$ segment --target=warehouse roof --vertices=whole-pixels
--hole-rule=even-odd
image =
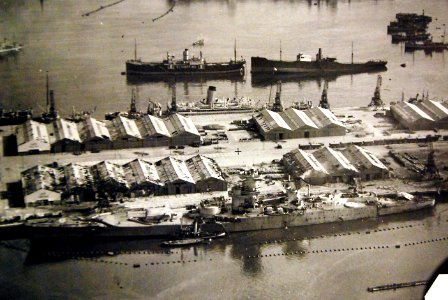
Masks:
[[[105,123],[97,120],[91,117],[87,117],[82,123],[83,126],[81,131],[81,135],[83,140],[90,140],[95,138],[104,139],[110,139],[111,137],[108,128],[107,128]]]
[[[192,176],[195,181],[204,180],[204,179],[213,178],[221,180],[224,180],[220,169],[216,162],[212,159],[201,155],[196,155],[186,161],[187,166]]]
[[[55,135],[57,140],[63,140],[65,139],[78,142],[82,142],[81,141],[78,129],[76,123],[68,121],[64,119],[60,118],[57,118],[55,122]]]
[[[164,121],[161,119],[151,115],[144,115],[139,121],[139,128],[142,134],[146,136],[162,135],[165,136],[169,137],[171,135],[170,134],[166,125]]]
[[[192,183],[196,183],[195,182],[190,173],[187,167],[185,162],[171,157],[167,157],[161,160],[160,160],[155,163],[157,171],[161,179],[161,181],[165,183],[180,180]]]

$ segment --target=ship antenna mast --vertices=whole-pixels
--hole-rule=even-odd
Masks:
[[[137,43],[135,38],[134,53],[134,60],[137,61]]]
[[[280,61],[282,61],[282,52],[281,39],[280,42]]]
[[[237,56],[236,49],[236,39],[235,37],[234,46],[234,60],[236,63],[236,54]]]
[[[353,60],[354,56],[353,51],[353,42],[352,40],[351,49],[351,64],[353,64]]]

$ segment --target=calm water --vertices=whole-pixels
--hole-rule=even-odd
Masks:
[[[97,106],[96,116],[101,118],[106,111],[127,110],[132,89],[137,85],[129,82],[120,74],[125,68],[124,61],[133,56],[135,38],[138,43],[138,56],[147,61],[161,61],[168,51],[178,57],[186,46],[198,56],[200,50],[190,45],[201,36],[206,40],[202,50],[207,61],[225,61],[233,57],[233,41],[237,40],[238,56],[243,55],[249,62],[251,56],[279,57],[279,45],[281,41],[284,60],[293,60],[298,52],[314,55],[320,46],[325,55],[336,57],[342,62],[350,62],[352,40],[354,44],[355,61],[365,61],[371,59],[388,59],[388,71],[383,73],[383,97],[386,102],[399,100],[403,91],[406,98],[428,89],[432,99],[447,99],[448,92],[447,53],[438,53],[428,56],[421,52],[413,54],[404,53],[403,45],[392,45],[385,28],[398,12],[424,12],[434,18],[429,31],[440,41],[444,23],[448,23],[448,2],[436,0],[422,1],[409,0],[347,1],[311,1],[233,0],[223,1],[177,1],[173,12],[155,22],[151,20],[161,15],[172,5],[171,1],[157,1],[129,0],[86,17],[81,14],[115,1],[98,0],[60,1],[1,1],[0,8],[0,37],[13,37],[25,46],[24,51],[15,57],[0,61],[0,100],[6,108],[20,108],[33,107],[38,113],[45,105],[45,69],[50,72],[51,88],[55,90],[60,112],[64,115],[70,113],[73,105],[78,110],[91,110]],[[197,100],[203,98],[209,85],[217,86],[217,96],[249,96],[266,102],[270,92],[270,83],[256,84],[248,73],[243,80],[197,80],[193,82],[178,82],[175,86],[179,100]],[[377,74],[361,74],[337,77],[329,82],[329,99],[333,106],[362,105],[369,103],[375,87]],[[286,103],[303,99],[312,100],[317,104],[323,87],[323,80],[302,80],[286,81],[283,86],[283,98]],[[138,83],[139,106],[144,111],[148,97],[167,103],[171,96],[172,84],[163,82]],[[406,68],[399,67],[406,62]]]
[[[0,246],[0,297],[6,298],[49,299],[67,298],[74,299],[242,299],[421,299],[425,288],[418,287],[373,293],[366,292],[367,287],[392,283],[424,280],[430,277],[432,272],[447,256],[448,240],[434,241],[443,237],[448,238],[448,203],[438,204],[435,210],[377,219],[248,233],[235,234],[207,245],[167,250],[159,246],[160,241],[147,241],[105,242],[92,245],[80,242],[69,244],[56,243],[52,246],[42,243],[32,244],[30,254]],[[91,255],[92,251],[105,253],[112,251],[118,255]],[[78,257],[70,259],[48,259],[49,255],[60,257]],[[169,255],[160,251],[173,251]],[[134,268],[135,263],[141,264],[139,268]]]
[[[392,44],[385,28],[398,12],[424,12],[434,18],[430,30],[438,40],[443,30],[435,29],[448,21],[448,2],[435,0],[335,1],[287,1],[260,0],[224,1],[177,1],[174,12],[155,22],[150,21],[167,11],[172,4],[168,1],[128,0],[87,17],[80,17],[84,13],[114,1],[85,0],[75,1],[0,1],[0,37],[14,37],[26,47],[19,55],[0,61],[0,100],[7,109],[33,107],[37,113],[45,104],[45,70],[49,70],[61,114],[70,114],[73,105],[79,110],[91,110],[97,106],[96,116],[101,117],[106,111],[127,110],[132,89],[137,86],[119,74],[125,69],[124,61],[133,56],[134,39],[138,40],[138,56],[144,60],[161,61],[167,51],[179,57],[186,46],[197,54],[199,50],[188,46],[199,37],[205,37],[204,55],[208,61],[229,60],[233,55],[233,40],[237,39],[238,55],[278,58],[281,39],[284,60],[293,59],[298,52],[313,54],[322,46],[325,55],[337,57],[340,62],[350,62],[351,43],[354,42],[355,62],[378,58],[389,60],[388,71],[383,73],[383,97],[386,102],[399,100],[403,90],[407,98],[428,89],[432,99],[447,99],[448,87],[447,53],[437,53],[427,57],[422,51],[407,55],[401,46]],[[447,254],[447,241],[395,249],[394,245],[448,236],[448,205],[442,204],[431,214],[415,214],[410,221],[405,217],[387,218],[382,222],[378,220],[235,235],[210,245],[176,250],[173,254],[135,253],[135,251],[161,251],[156,241],[138,241],[94,245],[71,245],[69,250],[83,253],[92,250],[132,251],[112,257],[96,257],[101,261],[79,260],[65,260],[26,263],[27,253],[0,246],[0,297],[39,299],[43,298],[106,299],[148,298],[177,299],[419,299],[424,291],[422,287],[370,294],[366,292],[367,286],[426,279]],[[255,84],[248,73],[242,81],[220,80],[178,82],[175,86],[179,99],[194,100],[203,98],[209,85],[217,86],[217,96],[246,96],[266,100],[270,91],[270,83]],[[329,82],[329,99],[333,106],[366,105],[373,95],[377,73],[338,77]],[[313,100],[316,105],[324,83],[318,80],[294,80],[283,83],[283,97],[286,103],[302,99]],[[138,83],[140,106],[143,110],[148,97],[167,103],[171,96],[172,83],[160,82]],[[388,245],[387,249],[316,254],[310,251]],[[248,258],[246,256],[275,254],[298,251],[306,253],[278,257]],[[42,251],[62,253],[69,251],[61,245]],[[365,231],[393,227],[398,229],[366,234]],[[265,241],[297,238],[293,241],[264,244]],[[325,235],[317,240],[304,237]],[[133,263],[141,263],[141,268],[132,268]]]

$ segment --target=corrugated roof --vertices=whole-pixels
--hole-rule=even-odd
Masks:
[[[265,120],[269,123],[273,129],[278,128],[283,128],[289,130],[291,130],[290,126],[286,123],[284,119],[276,112],[269,110],[265,109],[267,110],[262,111],[267,113],[262,115],[264,116],[268,116],[270,117]]]
[[[312,108],[312,110],[318,110],[325,116],[326,120],[333,124],[335,124],[339,126],[345,127],[345,126],[330,110],[320,107],[315,107],[317,108]],[[324,120],[323,120],[321,121],[326,121]],[[324,124],[326,123],[324,122],[323,122]]]
[[[211,159],[201,155],[197,155],[187,160],[186,163],[191,175],[196,181],[205,179],[209,178],[213,178],[221,180],[225,180],[224,179],[221,174],[219,167],[215,161]]]
[[[183,116],[179,114],[174,114],[170,116],[165,121],[166,127],[172,129],[171,135],[177,135],[186,132],[196,135],[200,135],[196,127],[191,119]]]
[[[310,153],[308,153],[300,149],[298,149],[299,153],[303,156],[302,157],[306,159],[306,160],[312,168],[316,171],[322,172],[328,174],[328,172],[316,158]]]
[[[28,120],[18,129],[17,142],[19,146],[27,142],[32,141],[38,141],[50,144],[49,137],[47,128],[45,124],[39,123],[32,120]]]
[[[161,181],[160,177],[155,166],[151,163],[140,159],[136,159],[128,163],[123,166],[126,178],[128,182],[133,183],[140,184],[146,182],[153,183],[159,185],[164,185]]]
[[[446,107],[441,103],[437,101],[429,100],[430,104],[431,103],[441,111],[443,112],[443,115],[439,115],[439,118],[443,118],[447,116],[448,114],[448,108]]]
[[[147,136],[160,135],[166,136],[169,137],[170,135],[168,128],[166,126],[165,122],[161,119],[151,115],[144,115],[141,121],[142,124]]]
[[[428,120],[435,121],[429,115],[417,106],[411,103],[407,102],[402,102],[406,105],[412,109],[416,114],[422,118],[424,118]]]
[[[187,181],[185,182],[195,183],[195,182],[190,173],[184,161],[179,160],[172,157],[167,157],[155,163],[158,173],[163,183],[178,181],[177,180]]]
[[[68,121],[64,119],[57,119],[56,122],[55,130],[56,134],[58,140],[61,140],[66,139],[74,141],[81,142],[81,140],[77,126],[77,124],[73,122]]]
[[[83,122],[83,126],[82,133],[83,139],[90,139],[95,138],[106,139],[110,139],[111,137],[109,131],[104,122],[99,121],[94,118],[91,117],[87,117]]]
[[[285,111],[291,111],[300,119],[301,123],[302,123],[308,126],[313,127],[317,129],[318,127],[304,111],[295,109],[294,108],[290,108]],[[299,127],[301,127],[300,125]]]
[[[123,136],[132,136],[138,138],[142,138],[142,137],[135,122],[135,120],[129,119],[120,115],[116,119],[120,120],[119,121],[119,126],[121,126]]]
[[[360,153],[374,166],[387,170],[388,168],[371,152],[359,146],[355,145],[353,145],[359,152]]]

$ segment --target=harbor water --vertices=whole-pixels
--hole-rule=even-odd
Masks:
[[[387,71],[380,73],[383,77],[382,96],[386,104],[401,100],[403,92],[406,99],[427,90],[431,99],[446,100],[448,88],[447,54],[443,52],[426,55],[423,51],[404,53],[404,44],[393,44],[385,29],[398,12],[424,13],[433,17],[428,30],[436,41],[442,41],[444,25],[448,23],[448,2],[435,0],[423,1],[406,0],[350,1],[307,1],[303,0],[291,1],[256,0],[200,1],[127,0],[84,17],[82,15],[114,2],[103,0],[31,1],[1,1],[0,8],[0,37],[13,38],[24,45],[23,51],[15,56],[0,60],[0,101],[8,110],[32,107],[37,114],[45,110],[45,70],[50,73],[50,88],[54,90],[60,115],[71,114],[73,106],[76,110],[95,111],[96,118],[103,118],[105,112],[128,110],[132,91],[137,87],[139,109],[146,110],[148,97],[163,104],[170,102],[173,87],[177,91],[178,101],[195,101],[205,98],[209,84],[217,86],[217,97],[252,97],[260,105],[269,99],[273,80],[253,80],[250,74],[250,57],[255,55],[279,60],[281,47],[283,60],[294,60],[299,52],[313,57],[321,47],[324,56],[336,57],[340,62],[350,62],[352,43],[355,63],[377,58],[388,60]],[[180,58],[185,47],[190,49],[190,55],[198,56],[201,50],[207,62],[228,61],[234,57],[233,49],[235,38],[238,57],[243,56],[248,63],[246,76],[240,79],[219,80],[199,78],[169,82],[128,81],[121,73],[125,71],[125,61],[134,57],[134,42],[137,41],[137,56],[143,60],[159,62],[166,57],[167,52]],[[368,73],[330,78],[328,96],[333,107],[367,105],[372,97],[378,73]],[[300,100],[311,100],[317,106],[325,79],[295,79],[283,82],[283,100],[287,104]],[[199,38],[204,38],[205,44],[202,48],[191,46]],[[153,22],[152,20],[167,12],[174,5],[173,11]]]
[[[4,242],[0,246],[0,295],[6,299],[219,299],[422,299],[425,286],[412,287],[372,293],[367,291],[368,287],[395,283],[428,280],[435,269],[447,258],[448,240],[448,203],[439,203],[434,209],[374,219],[254,232],[233,234],[208,244],[177,248],[160,247],[160,240],[142,240],[91,242],[83,241],[37,241],[30,244],[24,241]]]
[[[82,17],[86,13],[115,2],[106,0],[5,0],[0,2],[0,38],[13,38],[25,46],[19,54],[0,58],[0,101],[6,109],[33,108],[36,114],[45,110],[45,72],[49,71],[50,87],[54,91],[58,110],[64,116],[75,110],[95,111],[94,116],[101,120],[106,112],[128,110],[132,91],[137,90],[139,109],[145,110],[148,97],[167,105],[175,88],[179,101],[195,101],[206,97],[208,85],[217,86],[217,97],[250,97],[263,104],[275,91],[270,80],[255,81],[250,75],[250,56],[279,59],[281,46],[283,60],[294,60],[299,52],[313,56],[321,47],[325,56],[335,57],[341,62],[350,62],[353,42],[354,61],[384,59],[388,61],[386,72],[345,75],[327,79],[289,79],[283,82],[282,95],[286,105],[299,100],[311,100],[317,105],[325,80],[329,81],[328,101],[335,107],[368,105],[373,95],[378,73],[383,76],[382,97],[386,104],[427,91],[430,99],[447,100],[448,90],[447,52],[428,54],[423,52],[405,53],[403,44],[393,44],[385,29],[398,12],[424,13],[433,17],[429,30],[435,41],[441,41],[444,25],[448,23],[448,1],[381,0],[373,1],[353,0],[337,1],[211,0],[207,1],[127,0]],[[376,219],[237,234],[207,244],[176,249],[161,248],[159,240],[104,241],[36,241],[5,241],[0,244],[0,299],[314,299],[422,299],[425,286],[369,293],[367,287],[395,283],[427,280],[448,255],[448,203],[438,203],[435,209]],[[145,61],[162,61],[168,52],[179,58],[185,48],[198,57],[200,50],[208,62],[233,60],[233,46],[236,38],[237,57],[242,56],[248,61],[247,74],[242,79],[183,79],[175,81],[131,81],[123,74],[126,60],[134,57],[134,44],[137,40],[137,56]],[[201,48],[191,45],[202,37],[206,44]],[[173,11],[154,21],[158,17],[164,15],[174,5]]]

